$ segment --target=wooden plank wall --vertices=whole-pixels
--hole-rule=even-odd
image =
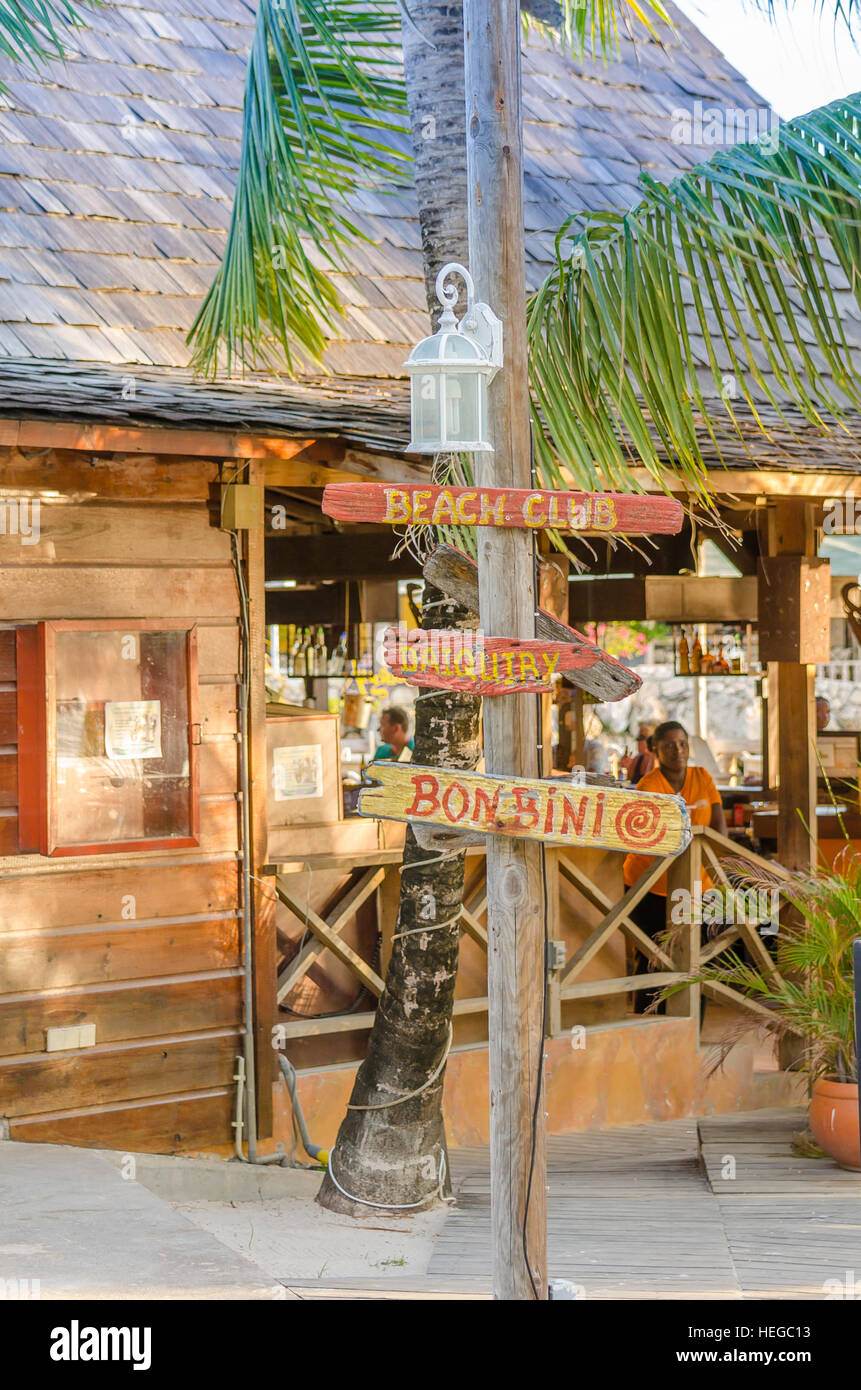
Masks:
[[[238,847],[237,708],[238,635],[236,590],[228,537],[209,524],[209,492],[219,473],[216,460],[132,456],[93,457],[64,450],[30,455],[0,450],[0,483],[6,495],[41,496],[39,542],[25,546],[18,535],[0,534],[0,857],[0,986],[0,1117],[8,1118],[11,1138],[168,1152],[230,1143],[236,1055],[242,1046],[242,971]],[[201,752],[201,843],[199,849],[54,860],[16,853],[17,780],[14,628],[48,618],[135,619],[189,618],[199,624]],[[96,1046],[74,1052],[46,1053],[47,1026],[95,1023]]]

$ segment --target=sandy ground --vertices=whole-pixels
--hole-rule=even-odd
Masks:
[[[171,1203],[171,1207],[229,1248],[254,1262],[269,1277],[283,1281],[421,1275],[426,1273],[435,1242],[446,1219],[447,1208],[391,1218],[370,1212],[368,1218],[357,1220],[325,1211],[312,1200],[285,1197],[252,1202],[224,1202],[206,1201]]]

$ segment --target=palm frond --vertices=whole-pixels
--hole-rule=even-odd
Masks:
[[[825,430],[824,413],[840,418],[847,404],[861,406],[861,384],[854,370],[834,282],[835,262],[856,302],[861,303],[861,93],[782,125],[776,152],[757,144],[736,145],[666,186],[642,173],[643,200],[630,212],[592,215],[572,243],[570,222],[557,236],[557,265],[530,303],[529,330],[536,447],[544,478],[562,483],[563,464],[586,486],[637,487],[631,468],[644,465],[656,481],[664,483],[667,458],[703,502],[709,498],[706,465],[697,426],[710,432],[710,447],[721,457],[721,441],[714,420],[716,400],[722,401],[723,429],[740,436],[733,400],[724,388],[728,374],[756,420],[762,400],[783,416],[789,403],[816,429]],[[708,363],[701,361],[698,337],[704,344]],[[713,387],[706,400],[702,377]]]
[[[848,31],[852,33],[852,23],[861,13],[861,0],[813,0],[814,13],[825,14],[831,11],[836,27],[841,20]],[[778,7],[789,11],[795,8],[797,0],[753,0],[754,7],[767,14],[773,20]]]
[[[529,0],[524,0],[521,9],[525,27],[534,27],[561,40],[577,59],[587,55],[602,57],[606,60],[618,53],[620,22],[630,37],[635,37],[637,24],[653,38],[658,37],[656,21],[672,26],[672,20],[662,0],[558,0],[558,17],[551,20],[543,17],[546,6],[529,4]]]
[[[730,951],[660,994],[664,999],[692,982],[702,984],[715,983],[730,987],[768,1009],[768,1019],[759,1014],[735,1024],[721,1048],[721,1058],[742,1033],[764,1027],[778,1037],[791,1033],[802,1039],[802,1066],[812,1078],[836,1074],[842,1080],[857,1079],[852,953],[861,918],[861,873],[855,870],[845,874],[826,869],[777,879],[768,869],[740,859],[722,861],[732,878],[758,889],[778,887],[786,904],[797,912],[796,921],[781,925],[777,940],[776,973],[767,974]]]
[[[63,29],[76,26],[81,22],[79,12],[87,2],[76,3],[72,0],[0,0],[0,53],[17,63],[23,62],[33,67],[51,58],[62,57],[64,52]],[[5,89],[0,82],[0,91]]]
[[[411,157],[399,33],[401,10],[398,0],[364,0],[360,7],[347,0],[260,0],[246,81],[240,163],[224,258],[189,334],[195,370],[211,374],[256,366],[293,371],[302,360],[319,364],[342,308],[331,274],[349,266],[351,248],[363,235],[349,206],[357,192],[371,187],[379,192],[410,179]],[[628,28],[634,21],[655,35],[654,20],[669,20],[662,0],[562,0],[555,30],[577,56],[588,43],[593,52],[610,54],[617,46],[617,12]]]
[[[277,368],[283,362],[292,371],[298,357],[319,361],[340,306],[329,274],[349,261],[349,249],[362,235],[349,204],[358,189],[404,181],[410,158],[396,0],[365,0],[362,6],[313,0],[260,0],[246,81],[242,142],[236,193],[223,261],[190,333],[195,369],[215,373],[222,350],[227,371],[259,362]]]

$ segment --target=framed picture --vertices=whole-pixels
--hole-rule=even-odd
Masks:
[[[292,825],[331,824],[342,819],[339,716],[322,711],[304,710],[295,716],[267,719],[268,824],[273,827]]]
[[[188,847],[199,844],[199,810],[196,627],[180,621],[85,621],[48,621],[18,631],[19,701],[19,848],[50,856],[77,855],[116,851]]]

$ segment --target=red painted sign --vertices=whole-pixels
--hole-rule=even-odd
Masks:
[[[571,678],[599,666],[605,678],[608,665],[618,667],[620,680],[639,684],[637,678],[585,637],[571,630],[571,639],[568,643],[484,637],[479,631],[408,629],[402,625],[389,627],[384,634],[384,660],[392,673],[409,684],[428,688],[447,689],[488,696],[518,693],[545,693],[553,690],[553,677],[564,675]]]
[[[681,529],[684,514],[681,504],[671,497],[649,495],[447,486],[371,482],[328,484],[323,493],[322,511],[333,518],[355,522],[382,522],[394,525],[481,526],[574,532],[588,535],[617,534],[629,535],[674,534]]]

